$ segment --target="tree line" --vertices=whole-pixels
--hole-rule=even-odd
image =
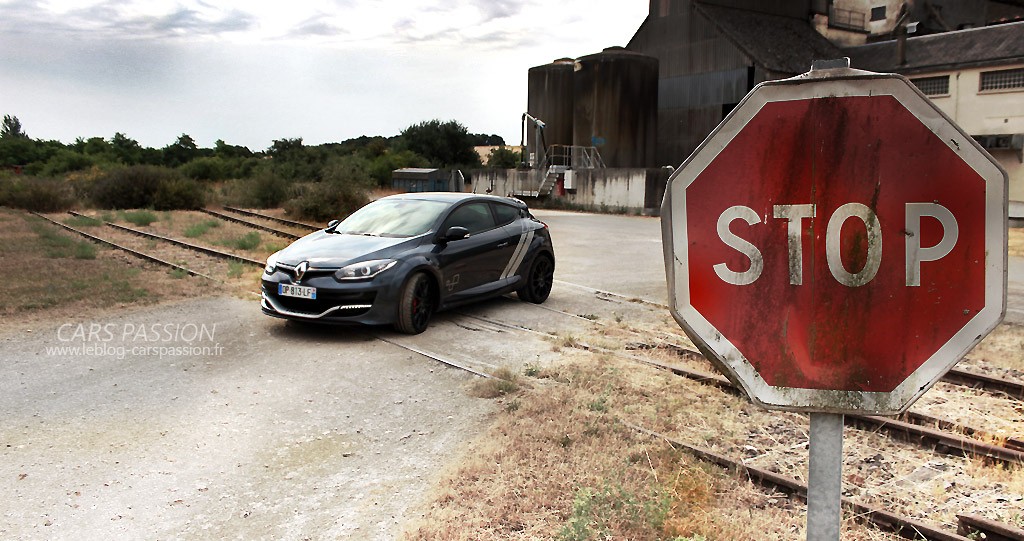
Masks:
[[[263,208],[284,205],[300,217],[322,219],[339,215],[337,206],[361,205],[369,189],[390,186],[392,170],[407,167],[426,167],[472,169],[484,166],[473,147],[486,145],[502,147],[488,156],[487,167],[511,168],[518,165],[519,155],[504,147],[504,140],[498,135],[472,134],[458,121],[431,120],[413,124],[394,137],[363,136],[336,143],[308,145],[300,138],[275,139],[267,149],[256,151],[218,139],[212,148],[201,148],[189,134],[181,134],[174,142],[161,148],[145,147],[121,132],[110,138],[78,138],[72,143],[30,138],[17,116],[5,115],[0,130],[0,205],[41,210],[60,209],[76,203],[104,208],[193,208],[209,203],[223,202]]]

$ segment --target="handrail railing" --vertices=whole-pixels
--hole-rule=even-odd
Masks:
[[[560,167],[578,169],[604,168],[605,165],[596,147],[589,147],[569,145],[551,145],[548,149],[546,160],[546,165],[549,167],[553,166]]]

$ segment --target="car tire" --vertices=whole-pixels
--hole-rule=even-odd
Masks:
[[[428,276],[421,272],[409,277],[403,285],[400,291],[397,312],[397,319],[394,326],[400,332],[407,334],[419,334],[425,331],[435,308],[435,299],[433,283]]]
[[[518,297],[527,302],[538,304],[545,302],[549,295],[553,284],[554,262],[552,258],[545,254],[540,254],[533,261],[528,272],[525,277],[525,283],[517,292]]]

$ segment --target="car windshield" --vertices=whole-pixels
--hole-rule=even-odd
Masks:
[[[363,207],[341,222],[335,229],[336,233],[394,237],[410,237],[426,233],[448,207],[448,203],[437,201],[405,199],[381,199],[373,202]]]

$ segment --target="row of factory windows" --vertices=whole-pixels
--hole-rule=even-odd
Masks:
[[[1024,90],[1024,68],[1001,70],[982,72],[979,85],[979,91]],[[950,94],[949,85],[950,75],[916,78],[910,79],[926,96],[945,96]]]

